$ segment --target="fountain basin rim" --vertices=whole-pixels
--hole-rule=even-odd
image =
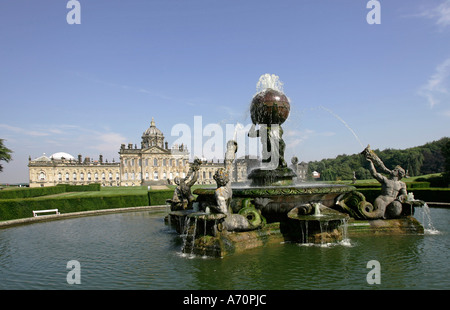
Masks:
[[[305,185],[283,186],[265,186],[243,187],[232,187],[233,195],[243,196],[268,195],[291,195],[314,194],[341,193],[345,193],[357,190],[353,186],[334,184],[311,184]],[[194,194],[199,195],[213,195],[216,189],[217,188],[198,188],[193,191]]]
[[[340,221],[348,219],[348,216],[344,215],[328,214],[317,216],[313,214],[309,215],[303,215],[289,216],[287,217],[293,220],[305,221],[310,222],[310,221],[323,222]]]

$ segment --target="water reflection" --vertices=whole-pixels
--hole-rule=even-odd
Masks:
[[[178,235],[163,223],[164,214],[145,211],[80,218],[21,226],[0,230],[0,289],[223,289],[227,290],[262,289],[440,289],[450,289],[448,260],[450,243],[448,231],[450,216],[450,209],[432,209],[434,225],[441,233],[437,235],[387,236],[369,236],[352,238],[350,247],[340,245],[331,247],[303,246],[287,243],[254,249],[221,259],[196,257],[192,258],[180,256],[181,241]],[[66,262],[74,259],[81,263],[81,285],[69,285],[66,281]],[[378,260],[381,265],[381,285],[367,285],[366,276],[369,271],[365,266],[369,260]]]

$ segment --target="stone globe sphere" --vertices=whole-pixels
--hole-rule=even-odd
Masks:
[[[250,111],[252,122],[255,124],[278,124],[280,125],[285,122],[289,115],[290,109],[290,104],[288,99],[282,92],[269,88],[265,90],[260,92],[253,97],[250,107]]]

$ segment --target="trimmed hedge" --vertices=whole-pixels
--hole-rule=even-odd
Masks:
[[[65,184],[50,187],[28,188],[4,191],[0,199],[0,221],[32,217],[32,211],[37,210],[58,209],[60,213],[66,213],[106,209],[133,207],[155,205],[166,205],[166,200],[172,198],[174,189],[161,190],[139,191],[139,193],[132,191],[128,193],[111,193],[100,192],[100,188],[100,184],[96,184],[77,186]],[[42,197],[46,195],[58,194],[66,192],[78,192],[81,191],[99,191],[85,196],[81,193],[73,196],[68,197],[64,195],[51,197]]]
[[[101,187],[101,184],[99,183],[92,183],[94,184],[84,185],[78,185],[62,184],[56,185],[59,186],[64,186],[66,192],[71,192],[90,191],[100,191]]]
[[[58,209],[60,213],[67,213],[85,211],[130,207],[145,206],[149,205],[148,196],[147,194],[132,194],[128,195],[115,195],[101,196],[79,197],[57,197],[45,199],[38,198],[18,199],[9,199],[0,201],[0,220],[8,220],[32,217],[32,211],[35,210]]]
[[[381,184],[379,183],[367,183],[361,184],[355,183],[357,184],[350,184],[350,185],[355,187],[359,190],[360,189],[370,188],[374,188],[381,187]]]
[[[50,195],[58,194],[66,192],[91,191],[100,191],[100,183],[84,185],[78,185],[60,184],[55,186],[43,187],[37,187],[31,188],[27,187],[14,189],[2,190],[0,192],[0,199],[6,199],[29,198]]]
[[[426,188],[430,188],[430,182],[424,182],[405,182],[407,186],[407,189]],[[374,188],[381,187],[381,184],[379,183],[364,183],[362,184],[350,184],[353,186],[357,188],[357,189]]]
[[[36,197],[64,193],[67,189],[63,186],[52,186],[50,187],[22,188],[3,190],[0,191],[0,199],[6,199],[27,198]]]
[[[64,195],[51,197],[42,197],[46,195],[68,192],[81,191],[100,191],[100,184],[95,184],[83,186],[75,186],[62,184],[54,187],[32,188],[27,188],[23,193],[17,194],[17,190],[11,190],[13,193],[8,197],[14,197],[14,199],[0,199],[0,221],[32,217],[32,211],[39,210],[54,209],[58,209],[60,213],[66,213],[106,209],[133,207],[155,205],[165,205],[167,199],[171,199],[173,195],[173,189],[161,190],[140,191],[140,193],[133,191],[126,193],[106,193],[102,191],[84,196],[82,193],[68,197]],[[19,197],[16,196],[25,196],[25,198]],[[33,197],[29,196],[37,195]]]
[[[166,189],[162,190],[152,190],[148,191],[148,195],[149,205],[166,205],[166,200],[168,199],[172,199],[173,197],[174,190],[172,189]]]
[[[430,182],[407,182],[406,185],[408,190],[412,189],[425,188],[429,189],[430,187]]]
[[[414,195],[414,198],[417,199],[422,200],[426,202],[439,202],[450,203],[450,188],[428,188],[426,189],[418,188],[411,191]]]

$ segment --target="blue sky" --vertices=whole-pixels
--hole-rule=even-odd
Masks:
[[[250,124],[248,108],[260,76],[265,73],[278,74],[291,101],[291,115],[283,126],[288,160],[294,155],[305,161],[358,153],[368,144],[375,149],[414,147],[450,135],[450,0],[381,1],[381,24],[367,24],[367,0],[276,0],[161,0],[131,1],[81,0],[81,24],[68,25],[66,0],[53,1],[1,0],[0,5],[0,137],[13,152],[13,161],[3,165],[0,182],[28,182],[28,158],[62,151],[72,154],[118,160],[118,152],[121,142],[140,145],[141,135],[149,127],[152,116],[170,144],[179,140],[178,134],[170,135],[175,124],[184,124],[193,129],[195,116],[201,116],[203,128],[210,124],[220,124],[225,132],[226,124]],[[210,139],[203,134],[202,143]]]

